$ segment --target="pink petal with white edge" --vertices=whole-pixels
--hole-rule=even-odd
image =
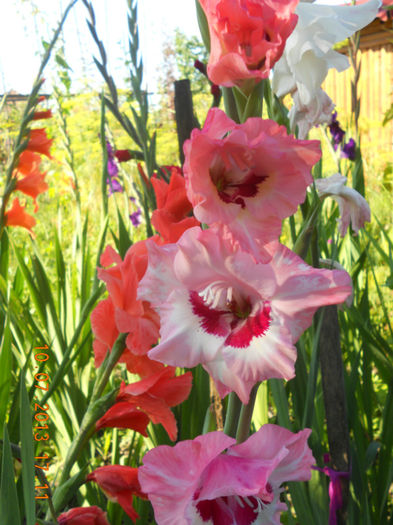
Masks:
[[[199,479],[203,471],[210,462],[225,449],[234,443],[234,439],[220,432],[213,432],[196,438],[192,441],[186,441],[180,442],[173,447],[161,446],[151,450],[143,457],[143,465],[139,469],[138,477],[143,492],[147,493],[154,508],[156,521],[161,525],[188,525],[185,515],[187,507],[190,503],[195,492],[198,487]]]
[[[140,295],[151,302],[161,317],[161,342],[149,352],[149,357],[172,366],[192,367],[201,363],[216,382],[220,395],[234,390],[244,403],[248,402],[249,392],[255,383],[270,378],[293,378],[296,355],[294,344],[300,335],[311,323],[313,313],[320,306],[343,302],[351,293],[350,276],[345,272],[336,270],[314,269],[284,246],[274,243],[267,248],[271,250],[269,263],[257,263],[253,255],[241,251],[228,239],[219,235],[219,230],[193,228],[186,231],[175,246],[170,248],[151,246],[148,269],[140,284]]]

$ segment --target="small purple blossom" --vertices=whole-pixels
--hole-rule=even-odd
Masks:
[[[108,184],[109,193],[110,197],[113,193],[119,192],[123,192],[123,188],[120,183],[116,178],[107,178],[106,181],[107,185]]]
[[[343,506],[341,481],[340,478],[344,478],[348,479],[351,473],[347,472],[336,471],[330,467],[326,466],[322,468],[316,466],[312,466],[311,468],[318,471],[323,473],[330,478],[329,487],[329,496],[330,500],[329,509],[329,525],[337,525],[337,510]],[[330,454],[324,454],[324,462],[326,463],[330,461]]]
[[[346,158],[347,158],[352,161],[356,160],[355,159],[356,153],[356,145],[355,140],[351,138],[342,148],[341,157]]]
[[[107,166],[107,170],[110,177],[114,177],[117,176],[119,170],[113,158],[108,157]]]
[[[341,128],[339,123],[337,120],[337,112],[333,112],[331,121],[329,125],[328,126],[333,139],[333,146],[336,151],[338,147],[342,142],[344,138],[345,134],[344,130]]]
[[[106,142],[106,146],[108,157],[113,158],[113,149],[111,145],[107,139]]]
[[[136,211],[129,215],[129,217],[134,227],[136,227],[140,225],[141,221],[141,209],[138,208],[137,211]]]

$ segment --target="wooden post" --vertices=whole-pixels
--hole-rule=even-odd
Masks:
[[[324,401],[327,425],[327,432],[332,466],[336,471],[349,472],[349,437],[347,413],[343,367],[340,340],[340,332],[336,305],[324,306],[324,310],[320,338],[320,360]],[[349,479],[341,478],[343,506],[337,512],[338,524],[343,525],[347,524],[347,509],[349,493]]]
[[[175,111],[180,160],[182,165],[184,162],[183,143],[190,137],[192,129],[200,127],[197,119],[194,114],[192,96],[189,79],[184,79],[174,82],[175,94]]]

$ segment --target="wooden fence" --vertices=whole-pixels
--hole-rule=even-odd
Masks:
[[[393,161],[393,121],[382,127],[385,112],[389,109],[393,101],[393,38],[392,21],[382,22],[378,18],[361,32],[360,45],[361,70],[358,87],[358,91],[361,101],[360,117],[359,121],[362,141],[362,148],[367,157],[372,158],[377,155],[382,156],[385,161]],[[336,105],[339,121],[344,125],[348,122],[351,111],[351,81],[354,74],[352,68],[340,73],[331,69],[323,86]]]

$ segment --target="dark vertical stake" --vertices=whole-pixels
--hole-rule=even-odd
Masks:
[[[320,337],[320,359],[325,410],[326,415],[328,439],[332,466],[336,471],[349,472],[349,437],[343,366],[340,341],[340,331],[336,305],[324,307],[324,313]],[[349,493],[349,479],[341,478],[343,505],[341,509],[337,511],[337,516],[339,525],[347,524],[347,509]]]
[[[192,96],[189,79],[183,79],[174,82],[175,94],[175,111],[180,160],[182,165],[184,162],[183,143],[190,137],[192,129],[199,128],[199,123],[193,112],[193,105]]]

